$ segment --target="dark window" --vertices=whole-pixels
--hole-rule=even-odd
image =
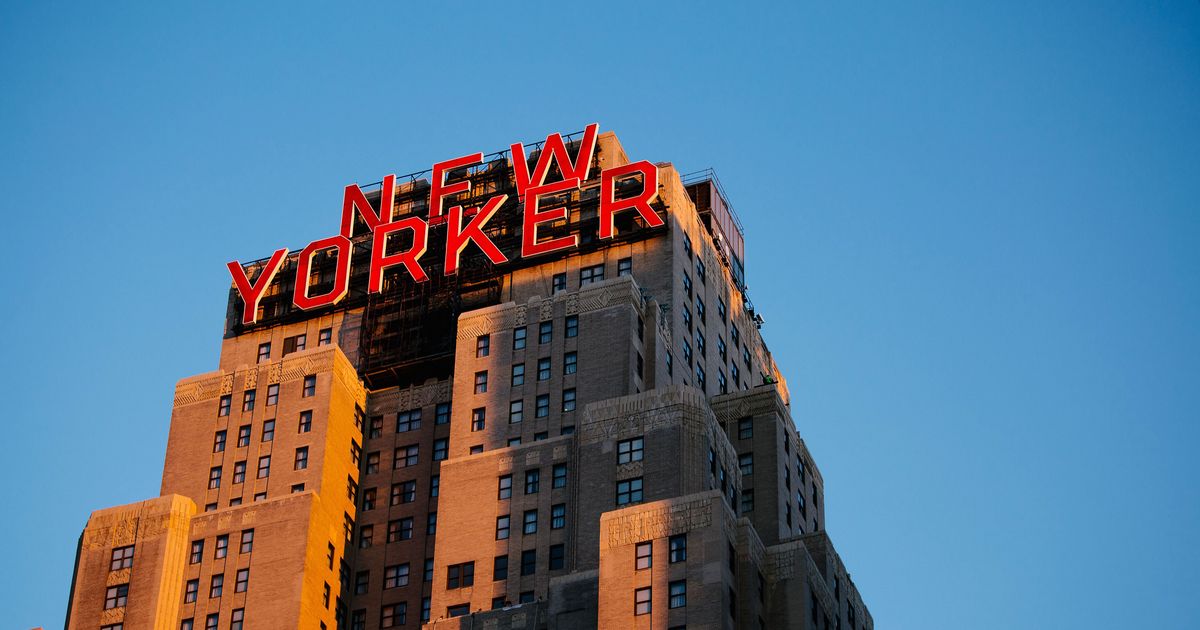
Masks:
[[[604,267],[602,264],[582,268],[580,271],[580,283],[581,287],[590,283],[602,281],[604,278]]]
[[[476,358],[488,357],[490,353],[490,335],[485,335],[477,336],[476,351]]]
[[[553,466],[552,485],[553,488],[562,488],[566,486],[567,482],[567,468],[566,464],[556,464]]]
[[[511,520],[509,515],[497,516],[496,523],[496,534],[495,536],[496,540],[504,540],[509,538],[510,534],[510,528]]]
[[[616,499],[617,505],[625,505],[642,501],[643,495],[643,481],[641,477],[617,482],[616,491]]]
[[[263,343],[258,346],[257,363],[262,363],[267,361],[270,359],[271,345],[268,341],[267,343]]]
[[[487,371],[475,372],[474,381],[474,394],[482,394],[487,392],[488,379],[488,375]]]
[[[738,439],[749,439],[753,437],[753,418],[748,417],[738,420]]]
[[[278,400],[279,384],[269,384],[267,391],[267,398],[266,402],[267,406],[273,406],[277,404]]]
[[[434,439],[433,458],[432,456],[433,461],[441,461],[446,459],[448,455],[448,438]]]
[[[229,544],[228,535],[221,535],[216,537],[216,542],[214,552],[214,559],[219,559],[227,557]]]
[[[243,396],[243,402],[242,411],[251,411],[255,408],[256,390],[245,390]]]
[[[539,324],[539,344],[543,344],[550,343],[552,339],[553,325],[552,321],[546,321]]]
[[[538,520],[538,515],[537,510],[525,510],[523,517],[523,534],[535,534],[537,530]]]
[[[283,356],[296,352],[304,350],[306,347],[306,334],[295,335],[284,339]]]
[[[404,411],[398,413],[397,418],[396,432],[399,433],[420,429],[422,416],[420,408]]]
[[[413,518],[409,517],[396,520],[389,521],[388,525],[387,542],[397,542],[412,539]]]
[[[511,384],[513,387],[523,385],[525,374],[525,365],[522,363],[512,365],[511,378]]]
[[[196,601],[198,593],[198,587],[199,579],[193,579],[186,582],[184,602],[187,603],[193,603]]]
[[[202,561],[204,542],[203,540],[191,541],[190,564],[197,564]]]
[[[686,588],[686,580],[677,580],[669,583],[669,608],[676,608],[685,607],[687,603]]]
[[[381,610],[381,627],[388,628],[402,626],[406,624],[407,607],[407,602],[401,602],[396,604],[384,605]]]
[[[566,512],[566,508],[565,504],[556,504],[551,507],[551,529],[561,529],[565,527]]]
[[[521,576],[533,575],[536,571],[536,550],[526,550],[522,552],[521,563]]]
[[[312,410],[300,412],[298,427],[298,433],[306,433],[311,431],[312,421]]]
[[[322,346],[330,344],[332,339],[332,332],[331,328],[327,328],[319,330],[318,342],[318,346]]]
[[[408,585],[409,581],[410,568],[408,563],[398,565],[388,566],[384,568],[384,589],[390,589]]]
[[[210,593],[209,598],[216,598],[222,596],[223,590],[224,574],[216,574],[211,577],[210,584]]]
[[[239,553],[247,553],[251,552],[253,547],[254,533],[254,529],[248,529],[241,532],[240,546]]]
[[[393,469],[398,469],[417,465],[419,458],[419,445],[407,445],[396,448],[394,454],[394,464]]]
[[[219,466],[211,468],[209,477],[208,486],[209,489],[216,489],[220,487],[222,472],[222,468]]]
[[[540,469],[533,469],[525,471],[525,486],[524,493],[527,494],[539,493],[540,483]]]
[[[266,420],[263,425],[261,437],[261,442],[269,442],[273,441],[275,422],[274,420]]]
[[[257,469],[257,478],[265,478],[269,477],[270,471],[270,465],[271,457],[269,455],[259,457]]]
[[[551,359],[547,357],[548,358],[542,358],[538,360],[538,364],[537,381],[543,381],[550,379],[551,369]]]
[[[303,384],[302,397],[310,397],[315,395],[316,383],[316,375],[308,375],[304,377]]]
[[[474,562],[461,563],[463,564],[449,565],[447,569],[447,589],[456,589],[473,585],[474,569]]]
[[[577,370],[578,358],[576,352],[569,352],[564,355],[564,366],[563,371],[564,375],[576,374]]]
[[[562,543],[555,545],[551,545],[549,549],[549,570],[562,570],[565,566],[565,547]]]
[[[510,406],[509,423],[518,423],[523,421],[523,400],[510,401]]]
[[[548,416],[549,404],[549,394],[543,394],[536,397],[535,417],[540,418]]]
[[[222,417],[228,416],[231,408],[231,395],[224,395],[220,397],[218,415]]]
[[[508,570],[508,557],[506,556],[497,556],[494,558],[493,579],[497,581],[507,578]]]
[[[632,258],[624,258],[618,260],[617,271],[618,269],[618,277],[621,277],[631,275],[632,271]]]
[[[573,338],[578,336],[579,323],[578,316],[574,315],[566,317],[565,324],[566,322],[565,331],[565,337],[569,338]]]
[[[392,506],[415,501],[416,487],[416,482],[414,479],[391,485],[391,492],[389,502]]]
[[[300,447],[295,450],[294,470],[302,470],[307,468],[308,462],[308,447]]]
[[[685,533],[669,537],[669,562],[674,563],[686,561],[687,556],[687,539]]]
[[[563,391],[562,406],[562,412],[568,412],[576,410],[576,390],[572,388]]]
[[[513,334],[513,339],[512,350],[518,350],[526,348],[527,338],[527,328],[523,326],[519,328],[514,329]]]
[[[739,468],[743,476],[748,476],[753,474],[753,453],[745,453],[739,455]]]
[[[636,461],[642,461],[644,452],[644,438],[640,436],[638,437],[629,439],[618,442],[617,449],[618,454],[617,463],[624,464]]]
[[[249,571],[248,567],[237,571],[235,579],[235,592],[245,592],[248,587]]]
[[[567,288],[567,277],[565,273],[554,274],[552,278],[552,290],[554,294],[560,291],[565,291]]]
[[[503,475],[498,478],[498,499],[502,500],[511,498],[512,492],[512,479],[511,475]]]
[[[450,414],[451,408],[449,403],[440,403],[436,405],[435,414],[435,424],[441,425],[444,424],[448,424],[450,420]]]

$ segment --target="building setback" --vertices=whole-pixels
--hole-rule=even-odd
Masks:
[[[742,230],[711,171],[681,178],[670,163],[660,163],[654,211],[665,224],[651,227],[637,212],[620,214],[613,238],[598,238],[598,177],[541,204],[568,208],[568,218],[540,227],[541,237],[579,236],[578,248],[496,264],[469,246],[455,275],[441,273],[444,221],[429,220],[428,282],[415,282],[399,267],[384,276],[382,293],[366,292],[371,233],[355,233],[349,294],[335,306],[303,311],[291,304],[298,257],[290,254],[258,304],[254,323],[243,323],[243,300],[231,289],[218,371],[182,379],[176,388],[160,497],[92,513],[80,539],[67,617],[70,630],[329,628],[739,628],[872,629],[872,618],[824,529],[823,479],[790,415],[788,388],[760,335],[761,320],[746,296]],[[449,175],[450,183],[469,176],[475,186],[452,203],[476,208],[479,195],[510,192],[510,199],[484,230],[503,252],[521,248],[521,208],[507,151]],[[429,182],[424,172],[396,180],[395,219],[429,214]],[[592,156],[594,171],[630,163],[614,134],[603,133]],[[337,261],[318,252],[307,281],[314,295],[332,288]],[[245,265],[250,279],[268,262]],[[567,147],[578,154],[579,135]]]

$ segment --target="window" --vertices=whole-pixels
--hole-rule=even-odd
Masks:
[[[669,562],[674,563],[686,561],[687,556],[687,541],[686,534],[680,534],[669,537]]]
[[[521,576],[533,575],[536,571],[536,550],[526,550],[522,552],[521,565]]]
[[[576,374],[577,370],[577,363],[578,361],[576,352],[569,352],[564,355],[564,367],[563,371],[564,375]]]
[[[566,317],[565,324],[566,322],[565,331],[565,337],[569,338],[573,338],[578,336],[579,323],[578,316],[574,315]]]
[[[110,565],[110,571],[115,571],[131,567],[133,563],[134,551],[134,546],[130,545],[113,549],[111,554]]]
[[[652,567],[652,542],[648,541],[636,544],[635,549],[635,570],[644,570]]]
[[[434,563],[434,558],[426,558],[424,561],[424,567],[422,579],[423,583],[429,583],[433,581]]]
[[[244,412],[251,411],[255,408],[256,390],[246,390],[243,394],[243,400],[242,411]]]
[[[498,499],[500,500],[512,498],[512,479],[511,475],[503,475],[498,478]]]
[[[565,527],[566,509],[565,504],[556,504],[551,506],[551,529],[561,529]]]
[[[562,544],[556,544],[549,547],[549,570],[560,570],[565,568],[565,546]]]
[[[266,420],[263,425],[261,437],[261,442],[269,442],[273,441],[275,422],[274,420]]]
[[[227,432],[223,430],[221,431],[217,431],[214,436],[213,452],[216,453],[225,451],[226,438]]]
[[[440,475],[432,475],[430,478],[430,491],[429,496],[435,498],[439,496],[440,484]]]
[[[486,371],[475,372],[474,383],[474,394],[482,394],[487,392],[488,372]]]
[[[527,603],[534,603],[534,591],[524,591],[519,594],[518,602],[522,604]]]
[[[384,628],[390,628],[406,625],[407,602],[401,602],[396,604],[384,605],[381,611],[381,621],[380,626]]]
[[[534,442],[544,440],[548,438],[548,432],[544,431],[534,433]]]
[[[535,417],[540,418],[548,416],[549,404],[549,394],[543,394],[536,397]]]
[[[218,417],[224,417],[229,415],[231,406],[231,395],[222,395],[219,400],[219,404]]]
[[[474,561],[460,564],[449,565],[447,569],[447,589],[454,589],[471,586],[473,585],[474,569]]]
[[[725,342],[722,337],[718,336],[718,344],[717,342],[718,353],[721,360],[723,362],[727,361],[727,347]]]
[[[192,541],[191,545],[190,564],[197,564],[201,562],[203,554],[204,542],[203,540],[198,540],[196,541]]]
[[[732,379],[734,388],[736,389],[740,381],[740,372],[739,368],[735,363],[730,365]],[[744,383],[743,386],[744,389]]]
[[[741,494],[740,508],[740,512],[744,514],[753,511],[754,507],[754,498],[753,489],[744,489]]]
[[[749,439],[753,437],[753,417],[747,417],[739,420],[738,423],[738,439]]]
[[[618,269],[618,277],[629,276],[632,272],[632,258],[624,258],[618,260],[617,271]]]
[[[415,501],[416,485],[415,479],[391,485],[390,504],[392,506]]]
[[[475,432],[484,430],[486,422],[486,413],[485,408],[478,408],[473,410],[472,409],[471,426],[471,431]]]
[[[184,602],[187,603],[193,603],[196,601],[198,593],[198,579],[193,579],[186,582]]]
[[[180,626],[180,630],[194,630],[194,618],[187,618],[182,620]],[[113,630],[122,630],[122,626],[119,623]]]
[[[235,592],[239,593],[247,590],[248,587],[249,571],[248,567],[237,571],[235,581]]]
[[[544,381],[550,379],[551,369],[551,359],[547,357],[548,358],[542,358],[538,360],[537,369],[538,367],[537,378],[538,381]]]
[[[388,525],[387,542],[397,542],[405,540],[410,540],[412,537],[412,517],[389,521]]]
[[[723,324],[727,321],[727,307],[725,302],[723,298],[719,297],[717,298],[718,304],[718,315]]]
[[[533,534],[537,532],[538,516],[537,509],[533,510],[525,510],[523,517],[523,534]]]
[[[523,385],[525,374],[525,365],[522,363],[512,365],[511,378],[511,385],[515,387],[518,386]]]
[[[316,375],[307,375],[304,377],[303,384],[302,397],[310,397],[315,395],[316,383]]]
[[[604,279],[604,267],[602,264],[582,268],[580,271],[580,283],[581,287],[588,284],[601,281]]]
[[[268,455],[259,457],[257,469],[257,478],[269,478],[271,457]]]
[[[753,453],[745,453],[739,455],[739,466],[742,476],[748,476],[753,474]]]
[[[668,375],[673,375],[673,356],[668,353],[665,357],[665,362],[667,369]]]
[[[681,306],[681,311],[683,324],[685,328],[690,331],[692,330],[692,318],[691,313],[687,306]]]
[[[436,534],[437,524],[437,512],[429,512],[427,515],[427,522],[426,533],[431,536]]]
[[[214,559],[221,559],[227,557],[229,544],[228,535],[218,535],[215,540]]]
[[[698,329],[696,331],[696,350],[700,357],[706,357],[706,340],[702,331]]]
[[[318,342],[318,346],[322,346],[331,344],[332,338],[332,328],[324,328],[319,331]]]
[[[384,568],[384,589],[389,589],[409,585],[410,565],[407,563],[398,565],[388,566]]]
[[[527,328],[523,326],[519,328],[514,329],[513,334],[513,339],[512,350],[520,350],[526,348],[527,338]]]
[[[684,243],[684,249],[685,253],[689,259],[693,256],[693,248],[691,239],[689,234],[683,233]]]
[[[508,557],[506,556],[496,556],[494,559],[493,576],[493,580],[497,581],[507,578],[508,568]]]
[[[450,412],[451,408],[449,403],[440,403],[436,405],[435,412],[435,424],[441,425],[450,423]]]
[[[279,384],[269,384],[267,391],[267,398],[266,402],[267,406],[275,406],[278,401]]]
[[[441,461],[446,459],[448,455],[448,438],[434,439],[433,452],[433,461]]]
[[[254,533],[254,529],[248,529],[241,532],[240,546],[239,553],[247,553],[251,552],[253,547]]]
[[[567,481],[567,468],[566,464],[554,464],[552,471],[552,488],[561,488],[566,487]]]
[[[683,580],[669,582],[669,608],[680,608],[686,606],[686,581]]]
[[[572,388],[563,391],[562,404],[562,412],[568,412],[576,410],[576,390]]]
[[[510,401],[509,423],[518,423],[523,421],[523,400]]]
[[[369,548],[373,546],[373,526],[369,525],[363,525],[360,530],[360,537],[359,548],[364,549]]]
[[[311,431],[312,421],[312,411],[310,410],[300,412],[298,427],[298,433],[306,433]]]
[[[539,344],[543,344],[550,343],[552,339],[553,323],[550,321],[546,321],[539,324]]]
[[[511,522],[510,515],[497,516],[496,523],[496,540],[504,540],[509,538]]]
[[[618,442],[618,449],[617,464],[624,464],[636,461],[642,461],[644,452],[644,438],[640,436],[638,437],[629,439]]]
[[[447,608],[447,617],[453,618],[454,617],[463,616],[469,614],[470,610],[470,605],[466,603],[449,606]]]
[[[540,469],[533,469],[525,471],[525,484],[524,493],[527,494],[539,493],[540,483]]]
[[[706,268],[702,260],[697,259],[696,264],[696,270],[697,278],[701,284],[706,284]]]
[[[740,342],[740,332],[736,324],[731,324],[730,331],[730,336],[732,344],[735,348],[739,346]]]
[[[267,361],[270,359],[271,345],[269,342],[259,344],[256,363],[262,363]]]
[[[685,271],[683,274],[683,280],[682,285],[685,292],[690,301],[692,297],[692,282],[689,274]]]
[[[698,295],[695,302],[696,310],[696,315],[702,325],[706,323],[706,311],[705,304]]]
[[[703,367],[698,362],[696,366],[696,387],[702,390],[706,390],[706,373]]]
[[[363,490],[362,497],[362,511],[368,511],[376,509],[377,493],[377,488],[367,488]]]
[[[206,616],[205,630],[217,630],[219,623],[219,613],[213,613]]]
[[[646,615],[651,613],[651,587],[646,587],[635,590],[635,600],[634,615]]]
[[[224,574],[216,574],[211,577],[210,584],[210,593],[209,598],[217,598],[222,596],[223,590]]]
[[[394,454],[394,470],[417,465],[419,458],[419,449],[418,445],[409,445],[396,448]]]
[[[209,477],[208,486],[209,489],[216,489],[220,487],[222,468],[218,466],[211,468]]]
[[[420,429],[422,416],[420,408],[404,411],[398,413],[397,418],[396,432],[399,433]]]
[[[682,342],[684,359],[686,364],[690,366],[692,362],[692,350],[689,342],[687,339],[683,339]]]
[[[567,277],[565,273],[557,273],[552,278],[552,292],[555,293],[567,290]]]
[[[477,337],[476,348],[476,358],[488,357],[490,353],[490,335],[485,334]]]
[[[367,474],[378,473],[380,461],[380,453],[377,451],[368,453],[366,458],[365,471]]]
[[[635,503],[642,501],[643,495],[643,481],[641,477],[631,479],[617,482],[616,499],[617,505],[625,505]]]

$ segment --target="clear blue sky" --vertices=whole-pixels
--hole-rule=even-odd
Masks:
[[[62,624],[77,536],[91,510],[157,495],[175,380],[216,367],[230,260],[264,257],[279,245],[297,247],[336,230],[342,186],[429,167],[431,162],[598,123],[618,134],[633,157],[673,162],[682,170],[716,167],[747,228],[750,295],[767,320],[765,335],[792,384],[794,415],[827,481],[828,529],[882,629],[1200,628],[1200,495],[1196,448],[1200,431],[1200,2],[1097,2],[888,3],[867,7],[828,2],[735,8],[703,3],[588,3],[582,12],[547,3],[520,9],[458,4],[449,12],[378,4],[342,14],[284,2],[261,6],[5,3],[0,10],[0,197],[8,255],[0,317],[4,421],[1,539],[7,546],[0,582],[6,628]]]

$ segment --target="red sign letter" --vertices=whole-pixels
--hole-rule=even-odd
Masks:
[[[253,324],[257,318],[257,309],[261,298],[265,290],[269,286],[282,264],[288,252],[286,247],[275,251],[269,260],[262,268],[256,281],[252,286],[242,266],[237,260],[227,263],[228,268],[244,304],[242,324]]]
[[[522,250],[522,258],[548,253],[578,245],[578,236],[574,234],[552,239],[539,243],[537,235],[537,227],[539,223],[564,219],[570,214],[565,206],[539,212],[538,205],[540,195],[558,193],[578,188],[580,180],[573,178],[562,181],[528,188],[525,193]]]
[[[630,209],[637,210],[649,227],[659,227],[665,223],[649,205],[657,196],[657,167],[645,160],[623,166],[610,168],[602,172],[599,213],[600,223],[599,238],[613,238],[613,216],[618,212]],[[643,190],[636,196],[619,200],[614,199],[616,180],[641,172],[643,176]]]
[[[346,236],[338,235],[315,241],[304,248],[299,255],[293,300],[294,305],[302,309],[307,310],[323,306],[335,304],[347,294],[352,246],[351,241]],[[337,265],[335,273],[335,282],[333,290],[326,294],[314,297],[308,296],[308,288],[312,257],[316,252],[330,248],[337,248]]]
[[[374,230],[377,226],[391,222],[393,213],[394,201],[394,190],[395,174],[389,174],[384,178],[381,186],[380,209],[378,214],[372,209],[360,187],[356,184],[346,186],[344,196],[340,235],[349,238],[353,236],[354,214],[356,209],[367,225],[369,230]]]
[[[434,164],[432,171],[432,179],[430,192],[429,213],[429,219],[440,217],[443,213],[443,199],[448,196],[469,191],[471,187],[470,180],[461,181],[447,186],[444,181],[446,172],[454,170],[482,162],[483,153],[477,153]]]
[[[532,178],[529,174],[523,145],[519,143],[512,144],[510,148],[514,172],[519,196],[523,198],[527,193],[527,188],[541,186],[548,175],[552,159],[557,164],[564,179],[576,178],[581,182],[586,181],[594,152],[598,124],[594,123],[586,127],[575,163],[571,163],[561,134],[552,134],[547,137],[534,169]]]
[[[498,264],[508,260],[483,231],[482,227],[507,199],[507,194],[491,197],[463,227],[463,208],[459,206],[451,207],[447,233],[444,274],[449,275],[456,273],[461,253],[468,243],[473,241],[493,263]]]
[[[418,217],[409,217],[399,221],[378,226],[374,231],[368,289],[369,294],[380,293],[382,289],[383,271],[396,265],[403,264],[413,279],[418,282],[428,281],[428,277],[421,267],[417,259],[426,251],[427,223]],[[387,236],[404,229],[411,229],[413,233],[413,246],[408,250],[399,254],[386,255]]]

